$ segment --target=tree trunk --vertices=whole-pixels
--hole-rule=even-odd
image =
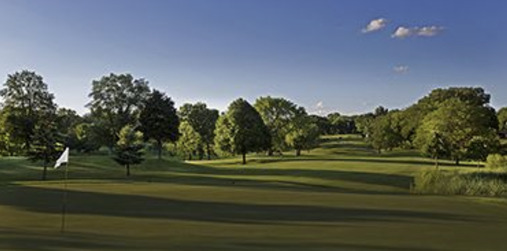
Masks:
[[[188,158],[189,161],[192,160],[192,155],[193,154],[189,153]]]
[[[456,166],[459,166],[460,164],[460,159],[458,158],[456,158],[455,161]]]
[[[125,165],[126,171],[126,176],[129,177],[130,175],[130,165],[128,164]]]
[[[438,157],[435,157],[435,166],[437,170],[439,167],[439,162]]]
[[[245,165],[246,163],[246,153],[242,153],[242,164]]]
[[[211,151],[210,146],[207,142],[206,146],[207,150],[206,148],[207,154],[207,160],[211,160]]]
[[[381,148],[378,148],[377,151],[378,154],[381,154]]]
[[[296,149],[296,156],[300,156],[301,154],[301,149]]]
[[[159,139],[157,142],[158,152],[158,157],[159,161],[161,159],[162,151],[162,143]]]
[[[273,151],[270,147],[270,149],[268,149],[267,154],[266,152],[267,156],[273,156]]]
[[[47,172],[47,164],[48,163],[44,162],[43,167],[42,180],[46,180]]]

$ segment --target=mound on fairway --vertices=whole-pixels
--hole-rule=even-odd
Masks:
[[[66,232],[60,233],[63,170],[50,170],[48,181],[38,181],[41,169],[20,158],[5,158],[0,161],[0,250],[280,250],[506,250],[507,216],[507,200],[451,196],[422,196],[409,193],[414,174],[424,169],[433,168],[432,161],[419,157],[412,152],[394,152],[378,155],[364,145],[359,137],[330,137],[317,149],[298,158],[286,154],[280,157],[250,156],[248,165],[242,166],[239,159],[232,159],[186,163],[164,160],[150,159],[140,166],[134,167],[130,179],[124,179],[122,169],[106,156],[71,156]],[[448,163],[442,168],[455,168]]]

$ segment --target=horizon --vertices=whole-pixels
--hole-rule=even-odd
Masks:
[[[507,18],[503,13],[507,6],[503,1],[447,1],[443,3],[436,1],[385,1],[381,3],[373,1],[336,2],[332,1],[280,1],[272,3],[253,1],[152,1],[148,3],[137,1],[83,1],[69,2],[54,0],[48,2],[0,1],[0,26],[5,33],[0,42],[0,72],[3,84],[9,74],[26,69],[35,72],[43,77],[59,106],[74,109],[80,114],[86,113],[92,81],[110,73],[130,73],[135,78],[146,78],[151,87],[166,93],[178,107],[185,103],[205,102],[209,107],[223,111],[235,99],[241,97],[252,103],[260,96],[284,97],[306,108],[309,113],[324,115],[335,112],[345,115],[366,113],[381,105],[391,110],[406,108],[436,88],[459,87],[481,87],[492,96],[491,106],[497,109],[507,105],[507,74],[504,70],[507,60],[507,35],[497,30],[498,25],[507,22]]]

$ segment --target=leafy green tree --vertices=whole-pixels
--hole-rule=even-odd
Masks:
[[[297,106],[290,101],[283,98],[273,98],[269,96],[261,97],[257,99],[254,105],[255,108],[259,113],[270,132],[271,138],[271,147],[268,151],[268,155],[272,155],[274,150],[281,152],[287,148],[285,137],[289,131],[290,125],[297,115]]]
[[[440,108],[429,114],[425,117],[417,132],[415,141],[419,147],[426,145],[432,138],[435,133],[438,133],[449,146],[449,155],[459,166],[459,161],[466,157],[469,144],[474,137],[490,137],[489,135],[495,134],[495,129],[491,127],[491,121],[490,121],[492,110],[487,107],[474,105],[456,98],[453,98],[443,103]]]
[[[226,114],[222,114],[218,119],[216,125],[214,142],[214,146],[215,150],[218,154],[223,155],[234,154],[233,150],[232,143],[230,136],[232,135],[231,129],[233,128],[228,119]]]
[[[286,134],[285,139],[288,145],[294,148],[296,152],[296,156],[300,156],[302,150],[308,150],[318,145],[318,139],[320,135],[319,133],[319,129],[315,122],[307,115],[304,109],[300,108],[296,117],[291,123],[290,131]]]
[[[332,130],[332,126],[328,118],[326,117],[321,116],[317,115],[309,115],[316,124],[319,129],[319,134],[322,135],[327,135],[334,134],[334,132]]]
[[[5,109],[0,111],[0,154],[12,156],[17,153],[21,150],[17,143],[12,139],[11,134],[8,129],[6,124],[7,116],[8,118],[7,109],[6,111]]]
[[[386,114],[375,118],[372,123],[371,128],[371,134],[369,138],[369,142],[371,143],[372,147],[378,151],[379,155],[383,149],[390,150],[400,145],[401,139],[400,134],[394,129],[393,122],[393,118],[390,114]]]
[[[133,165],[142,163],[144,161],[143,154],[144,154],[143,150],[144,146],[143,141],[143,136],[142,132],[138,131],[133,127],[129,125],[125,125],[120,131],[116,145],[115,150],[115,155],[113,158],[117,163],[124,166],[126,171],[126,177],[130,176],[130,166]]]
[[[220,125],[216,130],[218,140],[214,140],[216,144],[221,144],[226,143],[226,146],[219,145],[217,148],[222,149],[228,149],[233,154],[242,154],[242,163],[246,165],[246,154],[250,152],[256,152],[269,149],[271,142],[271,137],[269,131],[258,112],[246,101],[240,98],[234,101],[229,105],[228,110],[224,116],[227,118],[220,120]],[[225,125],[229,128],[224,129]],[[227,121],[227,123],[222,122]]]
[[[70,147],[72,149],[78,148],[76,140],[74,133],[75,126],[82,122],[82,118],[77,114],[77,112],[71,109],[63,108],[58,108],[56,115],[56,124],[58,131],[62,136],[64,140],[66,146]]]
[[[27,151],[31,149],[31,145],[35,133],[35,128],[44,121],[51,115],[55,113],[56,107],[53,101],[54,97],[48,90],[47,84],[44,82],[42,77],[34,72],[24,70],[8,76],[7,80],[4,84],[4,88],[0,91],[0,95],[4,101],[4,109],[8,114],[6,120],[5,127],[11,138],[19,144],[23,144],[23,148]]]
[[[441,159],[449,156],[450,150],[450,145],[438,132],[434,132],[429,135],[430,137],[429,139],[422,141],[421,141],[419,146],[423,154],[424,154],[430,157],[435,160],[435,167],[438,168],[439,164],[439,159]]]
[[[468,142],[468,146],[466,148],[466,157],[471,160],[477,161],[478,165],[482,161],[486,161],[488,155],[492,153],[496,153],[500,147],[500,143],[497,135],[492,131],[489,132],[491,133],[480,136],[475,136]]]
[[[357,130],[362,136],[367,138],[371,136],[373,122],[375,118],[373,114],[372,113],[368,113],[366,114],[360,115],[356,117],[355,121],[355,125]]]
[[[163,93],[156,90],[154,90],[146,101],[140,113],[139,121],[141,126],[140,128],[143,133],[145,138],[155,140],[158,154],[158,159],[161,159],[163,144],[168,141],[173,142],[177,141],[179,136],[179,120],[173,101]]]
[[[507,130],[507,107],[503,107],[497,112],[497,116],[499,124],[499,130],[503,132],[506,132]]]
[[[27,152],[29,160],[35,162],[42,161],[43,169],[42,176],[42,180],[46,180],[47,172],[47,168],[52,162],[56,161],[59,156],[62,152],[64,147],[63,140],[55,122],[50,120],[43,123],[39,123],[36,127],[34,131],[35,133],[32,138],[32,144],[30,150]]]
[[[92,81],[92,92],[88,95],[92,100],[87,105],[91,110],[91,114],[94,118],[97,131],[101,130],[102,138],[107,146],[112,148],[117,141],[120,130],[125,126],[129,124],[136,124],[139,113],[150,93],[147,80],[141,79],[135,79],[129,74],[122,74],[118,75],[111,73],[110,75],[101,77],[101,79]]]
[[[184,158],[188,156],[188,160],[192,160],[193,153],[196,151],[201,144],[202,143],[202,139],[199,133],[192,127],[188,121],[184,121],[180,124],[179,129],[180,137],[178,143],[177,143],[179,151],[183,154]]]
[[[374,114],[375,117],[386,115],[388,114],[389,110],[383,107],[384,106],[379,106],[375,109]]]
[[[93,130],[93,124],[84,122],[74,126],[72,130],[71,134],[74,150],[81,152],[89,153],[98,150],[100,147],[100,141],[94,133]]]
[[[212,154],[215,135],[215,129],[219,114],[218,110],[213,109],[209,109],[205,104],[199,102],[195,104],[184,104],[180,109],[179,114],[182,120],[187,121],[195,130],[200,135],[202,144],[198,148],[199,155],[200,159],[202,159],[205,151],[206,152],[207,158],[211,160],[211,154]]]

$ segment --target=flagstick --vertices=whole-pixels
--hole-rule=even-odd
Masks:
[[[67,188],[68,170],[68,162],[66,162],[65,166],[64,189],[62,201],[62,213],[61,224],[61,228],[60,232],[63,233],[65,232],[65,219],[66,215],[67,197]]]

